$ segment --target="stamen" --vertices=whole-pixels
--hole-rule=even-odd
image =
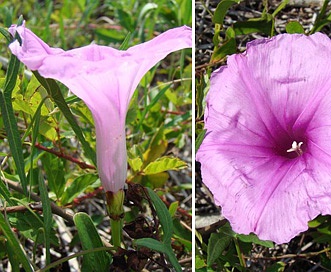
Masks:
[[[298,145],[296,141],[293,141],[292,146],[293,147],[287,150],[288,154],[290,152],[296,152],[297,155],[300,156],[304,153],[303,152],[301,148],[301,147],[303,143],[304,142],[299,142],[299,143]]]

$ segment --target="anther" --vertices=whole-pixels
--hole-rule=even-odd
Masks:
[[[303,142],[296,143],[298,142],[294,141],[293,140],[292,146],[293,147],[287,150],[288,154],[290,152],[296,152],[297,155],[300,156],[304,153],[303,152],[301,148],[301,147],[303,143]]]

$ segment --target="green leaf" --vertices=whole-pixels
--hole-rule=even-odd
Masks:
[[[119,50],[126,50],[129,48],[129,44],[130,40],[134,37],[133,36],[131,32],[129,32],[126,36],[119,48]]]
[[[204,130],[201,131],[197,137],[195,143],[195,148],[196,152],[197,152],[201,144],[204,139],[206,132],[205,128]]]
[[[286,6],[289,2],[289,0],[283,0],[275,10],[272,14],[272,18],[273,17],[275,18],[278,13],[286,7]]]
[[[170,170],[177,170],[182,169],[186,167],[186,163],[183,161],[177,158],[167,157],[166,156],[158,159],[148,164],[143,171],[145,175],[150,175],[159,173]]]
[[[147,185],[149,186],[146,186],[154,189],[155,188],[159,188],[164,187],[165,183],[167,182],[169,178],[169,174],[166,172],[162,172],[160,173],[148,175],[142,177],[142,184]]]
[[[220,47],[218,44],[217,44],[214,49],[211,59],[211,62],[214,63],[219,61],[226,57],[227,56],[236,53],[237,49],[237,47],[235,37],[235,33],[233,29],[234,28],[229,27],[226,32],[226,38]]]
[[[132,159],[128,158],[128,162],[131,168],[134,172],[137,172],[141,170],[143,163],[140,157],[137,157]]]
[[[0,32],[6,39],[8,43],[12,41],[12,37],[10,33],[5,29],[1,27],[0,28]]]
[[[234,28],[236,35],[245,35],[253,33],[264,33],[264,34],[272,36],[274,25],[274,20],[271,16],[270,14],[266,14],[266,16],[261,18],[248,20],[248,21],[241,22],[237,22],[234,24]]]
[[[0,106],[5,129],[8,136],[8,140],[10,148],[17,170],[23,190],[24,194],[27,195],[27,181],[24,168],[24,161],[23,152],[20,135],[17,125],[17,120],[16,120],[12,105],[12,92],[16,84],[17,76],[20,63],[15,55],[11,55],[4,85],[0,92]]]
[[[108,43],[121,43],[127,37],[122,33],[115,29],[111,29],[99,28],[95,30],[95,34],[99,39],[103,40]]]
[[[207,255],[207,265],[210,266],[213,264],[222,253],[229,245],[232,239],[230,236],[228,236],[223,233],[212,233],[210,237],[208,242]]]
[[[52,192],[54,192],[57,198],[60,199],[64,191],[65,186],[66,182],[64,176],[65,172],[63,171],[64,167],[63,160],[49,153],[45,152],[41,159],[43,165],[47,176],[48,184],[49,187]]]
[[[12,267],[11,266],[12,271],[16,272],[20,271],[20,263],[17,257],[15,250],[5,241],[5,247],[4,247],[8,255],[9,261]]]
[[[135,242],[135,244],[139,247],[143,246],[156,251],[159,252],[166,254],[170,262],[173,266],[175,268],[176,272],[180,272],[183,270],[182,269],[172,249],[170,244],[166,245],[168,244],[161,243],[161,242],[151,238],[140,238],[142,239],[137,239]]]
[[[48,196],[48,192],[42,176],[41,172],[39,172],[39,177],[38,181],[41,198],[43,210],[44,230],[45,230],[44,234],[45,240],[46,260],[46,264],[47,266],[50,262],[50,242],[52,223],[52,217],[51,204],[50,200]]]
[[[173,233],[173,224],[171,216],[166,206],[156,193],[151,189],[147,187],[148,188],[146,188],[149,194],[150,199],[151,199],[156,211],[158,217],[160,221],[164,235],[163,240],[164,243],[169,243],[170,245],[172,235]]]
[[[154,10],[158,8],[158,5],[154,3],[148,3],[146,4],[142,7],[138,17],[137,22],[142,22],[144,18],[145,18],[147,14]]]
[[[179,201],[174,201],[176,202],[172,202],[169,207],[169,212],[171,216],[171,217],[175,217],[174,216],[179,206]]]
[[[217,6],[212,19],[213,21],[213,23],[222,25],[224,20],[225,15],[227,14],[228,10],[232,5],[241,3],[240,2],[240,0],[222,0]]]
[[[11,199],[11,195],[10,192],[6,186],[4,182],[3,183],[1,179],[0,184],[0,194],[9,204],[9,206],[14,206],[15,204],[15,202]]]
[[[173,221],[174,230],[174,234],[178,237],[183,238],[181,239],[185,240],[191,244],[188,245],[191,249],[192,245],[192,232],[187,229],[188,228],[183,227],[183,226],[178,218],[174,218]]]
[[[11,250],[15,252],[15,256],[17,260],[17,263],[21,263],[25,271],[29,272],[29,271],[33,272],[33,270],[28,258],[22,248],[18,240],[14,234],[11,228],[11,227],[5,219],[2,213],[0,213],[0,229],[3,233],[5,236],[7,240],[8,246],[10,246]]]
[[[178,13],[179,20],[179,25],[192,25],[192,1],[190,0],[183,0],[179,1],[180,5],[177,11]]]
[[[308,224],[309,228],[314,228],[318,227],[325,222],[326,222],[328,217],[326,216],[320,216],[322,215],[318,216],[313,220],[309,221]]]
[[[261,240],[254,234],[245,235],[243,234],[236,234],[235,236],[240,240],[243,242],[249,243],[253,243],[264,246],[270,248],[274,246],[274,245],[272,241],[267,241]]]
[[[170,214],[167,208],[163,202],[155,192],[151,188],[146,188],[148,192],[149,196],[153,203],[163,231],[163,243],[153,239],[149,238],[145,238],[137,240],[138,241],[138,245],[146,246],[157,251],[165,253],[168,256],[169,260],[176,270],[177,271],[182,271],[177,259],[171,247],[171,239],[173,232],[173,222]],[[146,243],[144,244],[139,244],[140,243]],[[143,240],[143,242],[140,241]]]
[[[146,115],[150,110],[159,100],[165,93],[169,88],[172,85],[170,84],[167,85],[161,89],[148,105],[147,105],[142,113],[142,116],[140,120],[139,126],[141,126],[144,121],[145,121]]]
[[[158,251],[156,252],[166,253],[167,250],[164,244],[163,243],[152,238],[143,238],[135,240],[135,244],[138,246],[143,246],[153,250]]]
[[[118,9],[117,11],[120,22],[121,25],[129,31],[132,32],[135,30],[135,26],[133,21],[132,19],[132,15],[128,13],[128,12],[123,9]]]
[[[162,156],[165,152],[168,144],[165,138],[164,129],[162,125],[156,132],[150,140],[148,147],[143,155],[143,161],[145,165],[156,160]]]
[[[75,133],[77,137],[81,143],[85,153],[92,161],[96,166],[96,156],[95,151],[91,148],[89,144],[85,139],[82,132],[80,127],[75,119],[68,106],[55,80],[51,79],[46,79],[40,76],[38,72],[34,70],[34,74],[38,80],[46,90],[51,97],[55,102],[65,117]]]
[[[61,199],[61,204],[65,205],[72,202],[73,201],[75,197],[82,193],[91,185],[98,179],[98,176],[93,174],[87,174],[78,177],[67,187]]]
[[[201,269],[207,266],[204,260],[201,256],[197,255],[196,257],[195,255],[195,268],[197,269]]]
[[[265,271],[268,272],[283,272],[285,270],[286,264],[286,263],[280,261],[280,262],[275,263],[269,267],[268,268],[267,267]]]
[[[73,219],[77,228],[79,237],[81,241],[83,249],[86,250],[101,247],[103,247],[103,244],[99,235],[90,217],[85,213],[80,212],[74,215]],[[109,266],[111,262],[111,256],[107,252],[101,251],[99,252],[95,252],[84,255],[82,271],[89,271],[104,272],[109,271]]]
[[[326,14],[328,10],[329,2],[328,0],[325,0],[322,7],[319,12],[314,24],[313,28],[311,29],[310,34],[312,34],[316,32],[321,30],[323,27],[331,23],[331,14],[330,12],[327,16]]]
[[[286,32],[290,34],[298,33],[300,34],[304,34],[304,32],[305,32],[303,27],[300,23],[296,21],[291,21],[293,22],[289,22],[286,26]]]

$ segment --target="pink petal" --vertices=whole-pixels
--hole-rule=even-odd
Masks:
[[[331,168],[331,120],[330,116],[331,86],[330,72],[326,68],[331,64],[331,42],[327,36],[318,33],[310,36],[282,34],[270,39],[259,40],[249,44],[244,54],[229,56],[227,66],[214,72],[211,78],[211,86],[207,98],[207,105],[205,113],[205,126],[207,134],[197,154],[197,160],[201,162],[203,180],[214,195],[216,201],[222,208],[223,215],[228,219],[236,232],[248,234],[253,231],[262,239],[283,243],[288,241],[296,235],[308,228],[307,222],[320,214],[331,213]],[[297,156],[295,152],[288,152],[292,145],[293,141],[302,142],[303,155]]]
[[[125,51],[121,51],[105,46],[91,45],[67,51],[50,47],[24,26],[11,26],[9,30],[13,37],[16,31],[22,38],[22,47],[17,40],[9,46],[12,52],[31,70],[37,70],[43,77],[56,79],[66,85],[70,90],[84,101],[91,111],[95,122],[97,143],[97,158],[99,175],[106,191],[116,192],[123,188],[126,178],[127,166],[126,147],[125,120],[128,107],[132,95],[144,74],[158,62],[171,52],[192,46],[191,29],[185,26],[169,30],[150,41],[135,46]]]

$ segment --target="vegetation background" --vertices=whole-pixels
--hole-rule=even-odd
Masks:
[[[7,40],[1,35],[0,46],[2,111],[0,118],[0,260],[0,271],[36,271],[142,271],[168,271],[172,269],[190,271],[192,266],[191,217],[192,186],[191,181],[191,134],[192,129],[191,106],[192,102],[191,79],[192,72],[191,49],[173,53],[146,74],[133,97],[127,117],[127,140],[129,163],[128,186],[125,205],[124,248],[116,251],[109,244],[111,231],[106,213],[104,196],[92,158],[93,154],[83,153],[81,138],[77,137],[77,130],[82,132],[88,145],[95,151],[95,137],[92,117],[85,104],[70,93],[64,86],[60,85],[61,92],[77,123],[74,127],[66,120],[71,112],[64,112],[55,102],[54,97],[43,88],[35,77],[21,65],[18,76],[11,76],[12,64],[8,64],[10,57]],[[120,48],[126,48],[151,39],[155,36],[173,27],[192,24],[192,2],[188,0],[158,1],[139,0],[103,1],[96,0],[30,1],[0,1],[0,27],[5,29],[18,21],[19,16],[23,16],[27,26],[52,47],[60,47],[66,50],[94,43]],[[164,252],[158,247],[164,236],[168,235],[171,230],[171,247]],[[162,201],[147,195],[140,185],[153,189],[161,197]],[[146,237],[154,237],[156,242],[143,247],[136,241]],[[14,82],[18,79],[12,93],[7,88],[6,82]],[[10,121],[11,127],[6,126],[5,119]],[[80,220],[73,221],[75,213]],[[9,110],[12,104],[13,112]]]

